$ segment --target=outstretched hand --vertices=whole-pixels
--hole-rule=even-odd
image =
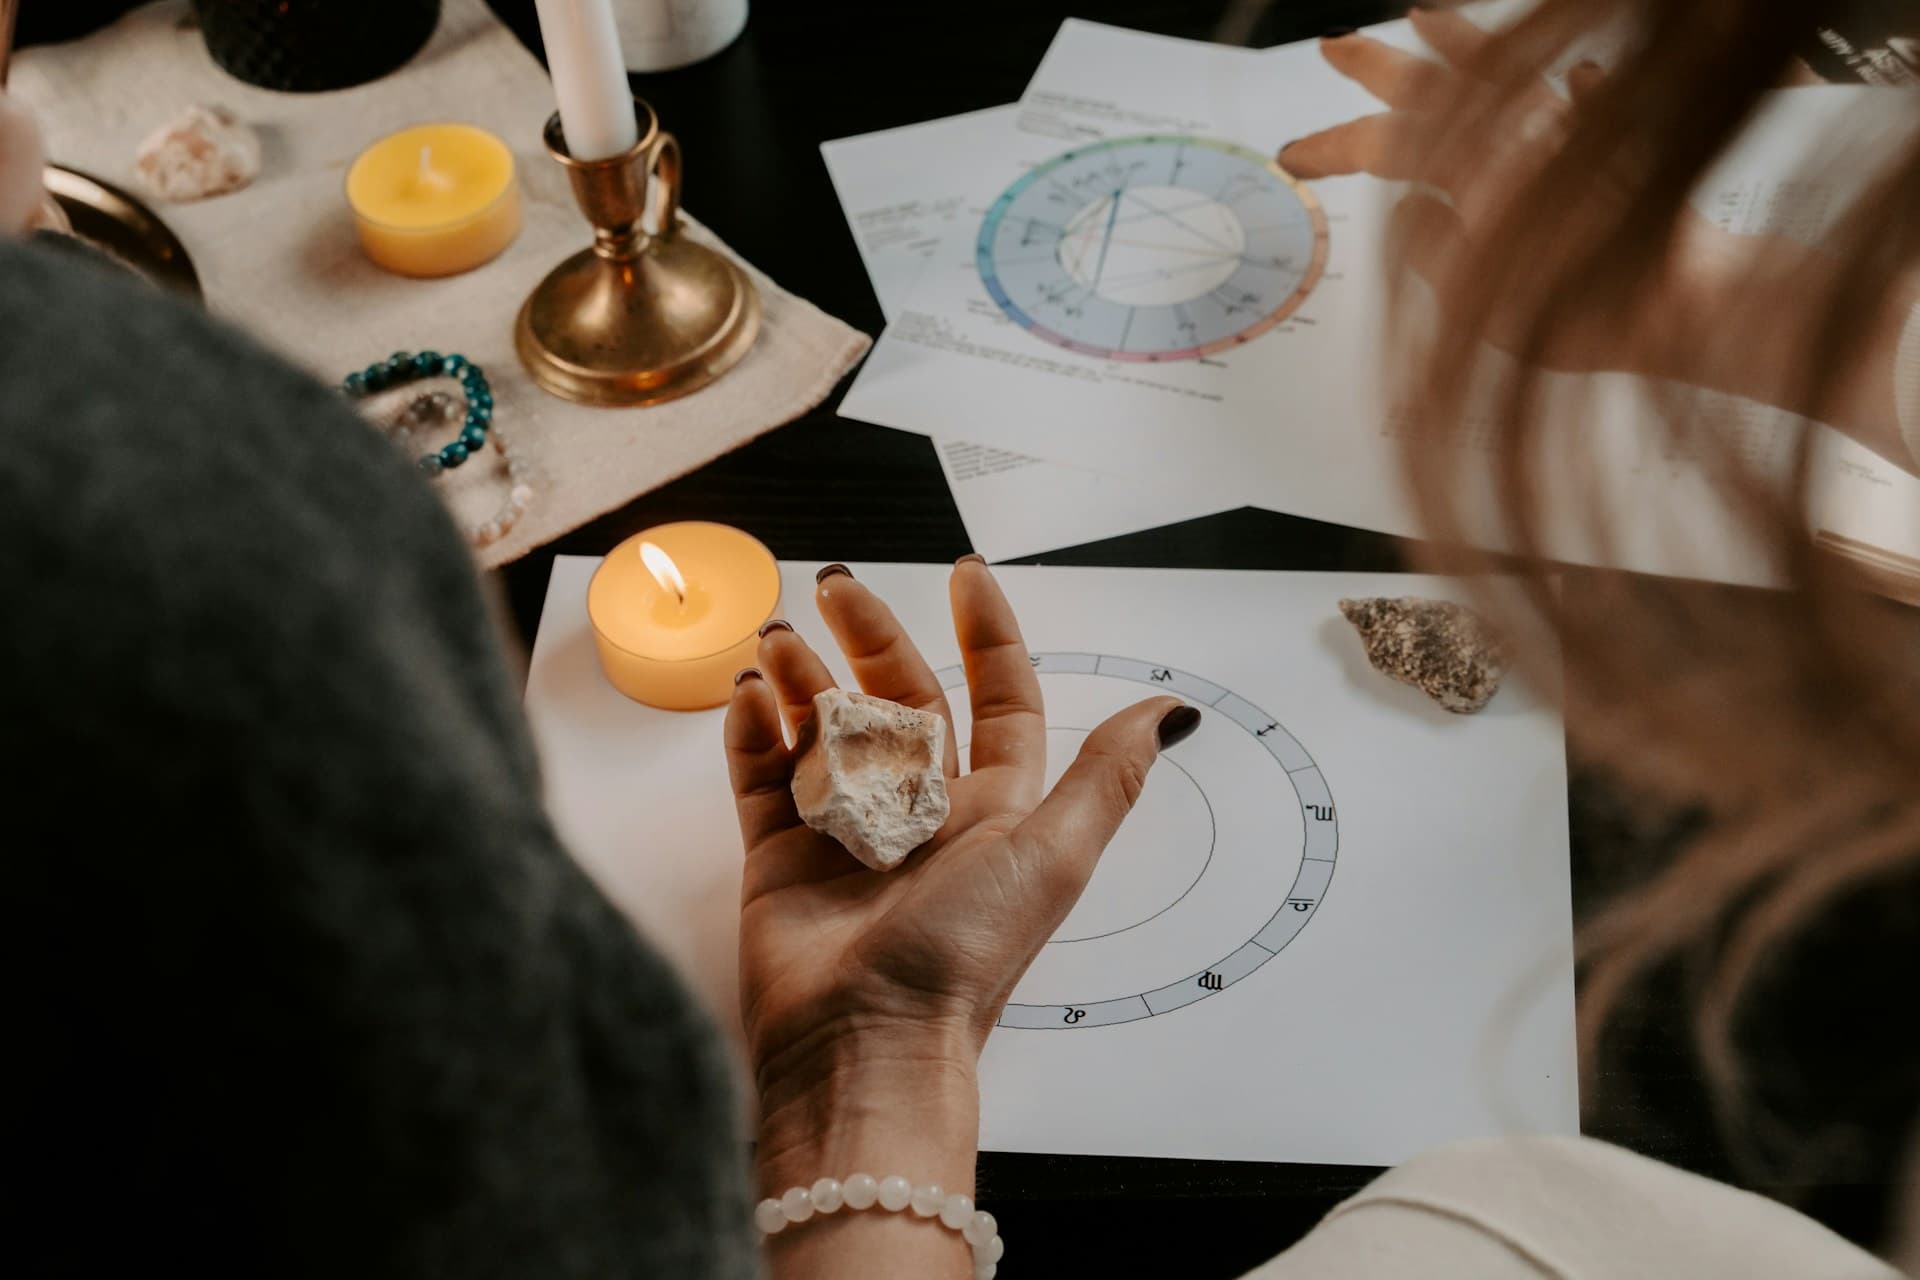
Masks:
[[[1419,56],[1356,33],[1324,39],[1320,48],[1330,66],[1371,93],[1385,109],[1300,138],[1282,148],[1276,160],[1296,178],[1314,180],[1359,174],[1417,184],[1395,209],[1391,239],[1403,262],[1432,286],[1444,311],[1455,309],[1457,293],[1472,294],[1485,286],[1475,271],[1512,200],[1556,158],[1587,107],[1607,85],[1600,66],[1585,61],[1567,71],[1564,94],[1545,76],[1545,60],[1558,49],[1519,50],[1451,11],[1414,10],[1409,22],[1435,57]],[[1712,314],[1728,280],[1739,277],[1752,246],[1687,208],[1681,212],[1665,267],[1639,293],[1617,300],[1592,299],[1537,357],[1549,368],[1669,374],[1668,361],[1703,315]],[[1607,227],[1633,197],[1639,180],[1635,156],[1621,155],[1616,166],[1592,172],[1578,206],[1555,211],[1562,232],[1545,252],[1575,252],[1585,241],[1585,228]],[[1527,283],[1556,279],[1553,262],[1535,260],[1504,288],[1506,295],[1488,318],[1487,337],[1509,351],[1523,349],[1532,332],[1538,302]]]
[[[759,647],[762,677],[744,672],[726,719],[726,746],[746,851],[741,928],[741,999],[750,1055],[764,1097],[809,1088],[858,1041],[889,1055],[950,1059],[967,1072],[1017,981],[1077,900],[1105,847],[1136,800],[1162,744],[1190,734],[1200,714],[1171,696],[1147,699],[1097,727],[1051,793],[1043,793],[1047,736],[1040,688],[1013,612],[986,564],[970,557],[956,565],[950,586],[955,631],[966,669],[972,713],[970,770],[961,776],[946,697],[932,670],[883,600],[836,565],[821,573],[817,605],[865,693],[945,716],[950,817],[932,840],[891,872],[870,871],[833,840],[802,824],[789,789],[794,759],[782,729],[796,730],[811,713],[811,698],[834,683],[821,658],[785,624],[770,624]]]

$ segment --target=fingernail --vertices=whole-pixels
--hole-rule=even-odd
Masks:
[[[1321,39],[1325,41],[1337,40],[1357,33],[1351,26],[1341,26],[1329,29],[1322,34]]]
[[[783,619],[771,619],[759,628],[758,635],[762,638],[777,630],[792,632],[794,627]]]
[[[983,556],[977,553],[969,553],[960,557],[956,561],[956,567],[961,564],[970,563],[977,563],[984,566],[987,562]]]
[[[1198,709],[1190,705],[1183,704],[1170,710],[1160,721],[1157,730],[1159,747],[1163,750],[1174,746],[1190,737],[1201,724],[1202,716]]]
[[[841,575],[853,578],[851,571],[846,565],[839,563],[834,563],[821,568],[816,574],[816,583],[822,583],[832,576]]]
[[[763,679],[762,671],[751,666],[738,671],[734,678],[734,685],[738,686],[751,679],[756,680]]]
[[[1276,158],[1283,156],[1288,149],[1304,139],[1297,138],[1281,144],[1276,153]]]

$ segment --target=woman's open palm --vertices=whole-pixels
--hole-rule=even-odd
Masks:
[[[1158,751],[1163,719],[1171,738],[1190,732],[1200,715],[1174,698],[1152,698],[1117,714],[1095,730],[1051,793],[1043,793],[1047,739],[1040,688],[1012,610],[985,564],[969,558],[955,567],[950,588],[956,633],[968,679],[973,722],[969,772],[961,777],[947,698],[928,664],[880,598],[836,565],[821,574],[816,602],[863,691],[875,696],[941,714],[947,721],[946,768],[952,813],[934,839],[885,874],[861,866],[838,842],[803,825],[790,792],[793,758],[782,728],[797,729],[811,715],[813,695],[834,685],[826,664],[785,624],[770,624],[759,648],[763,678],[742,678],[727,717],[726,746],[746,851],[740,940],[742,1009],[753,1066],[764,1076],[788,1056],[809,1056],[824,1039],[896,1026],[912,1037],[937,1027],[978,1049],[1022,973],[1077,900],[1102,852],[1137,797]]]

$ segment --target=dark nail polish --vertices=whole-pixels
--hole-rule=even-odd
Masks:
[[[783,619],[771,619],[759,628],[758,634],[762,639],[772,632],[778,630],[793,632],[793,627]]]
[[[1167,712],[1158,725],[1158,744],[1163,751],[1189,738],[1201,724],[1202,718],[1200,711],[1191,705],[1183,704]]]
[[[737,687],[750,679],[756,680],[763,679],[762,672],[756,668],[746,667],[737,672],[734,678],[734,683]]]
[[[850,578],[854,576],[845,564],[834,563],[821,568],[816,574],[816,584],[824,582],[830,577],[838,575],[843,575]]]
[[[1330,41],[1340,39],[1355,34],[1355,29],[1349,26],[1333,27],[1322,34],[1321,39]]]
[[[957,565],[971,562],[983,565],[987,563],[984,557],[977,553],[969,553],[958,558],[955,563]]]

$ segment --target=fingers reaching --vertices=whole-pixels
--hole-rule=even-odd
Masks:
[[[818,609],[847,659],[861,689],[876,697],[938,714],[946,721],[945,772],[949,779],[958,775],[959,766],[951,713],[945,693],[927,662],[885,602],[847,573],[833,573],[821,579],[817,592]]]
[[[1012,854],[1048,888],[1049,905],[1063,919],[1091,875],[1102,852],[1136,802],[1164,743],[1171,746],[1189,736],[1199,725],[1202,713],[1175,698],[1163,697],[1146,700],[1110,717],[1088,736],[1078,756],[1036,810],[1011,836]]]
[[[1279,151],[1277,162],[1293,177],[1308,180],[1362,173],[1390,180],[1430,179],[1431,175],[1423,173],[1417,140],[1425,118],[1406,112],[1397,111],[1361,117],[1292,142]]]
[[[1472,78],[1492,83],[1506,83],[1523,76],[1537,75],[1541,68],[1530,65],[1504,42],[1459,14],[1453,11],[1417,9],[1408,14],[1411,26],[1420,39],[1451,67]]]
[[[972,713],[971,768],[976,775],[989,770],[1004,770],[1005,799],[1013,812],[1025,813],[1040,800],[1045,768],[1046,730],[1040,685],[1014,613],[984,560],[966,559],[957,564],[949,584],[956,634],[968,678]]]
[[[1445,106],[1456,87],[1457,76],[1440,64],[1361,35],[1351,34],[1322,41],[1321,52],[1331,68],[1356,82],[1391,109],[1416,111],[1435,110]]]

